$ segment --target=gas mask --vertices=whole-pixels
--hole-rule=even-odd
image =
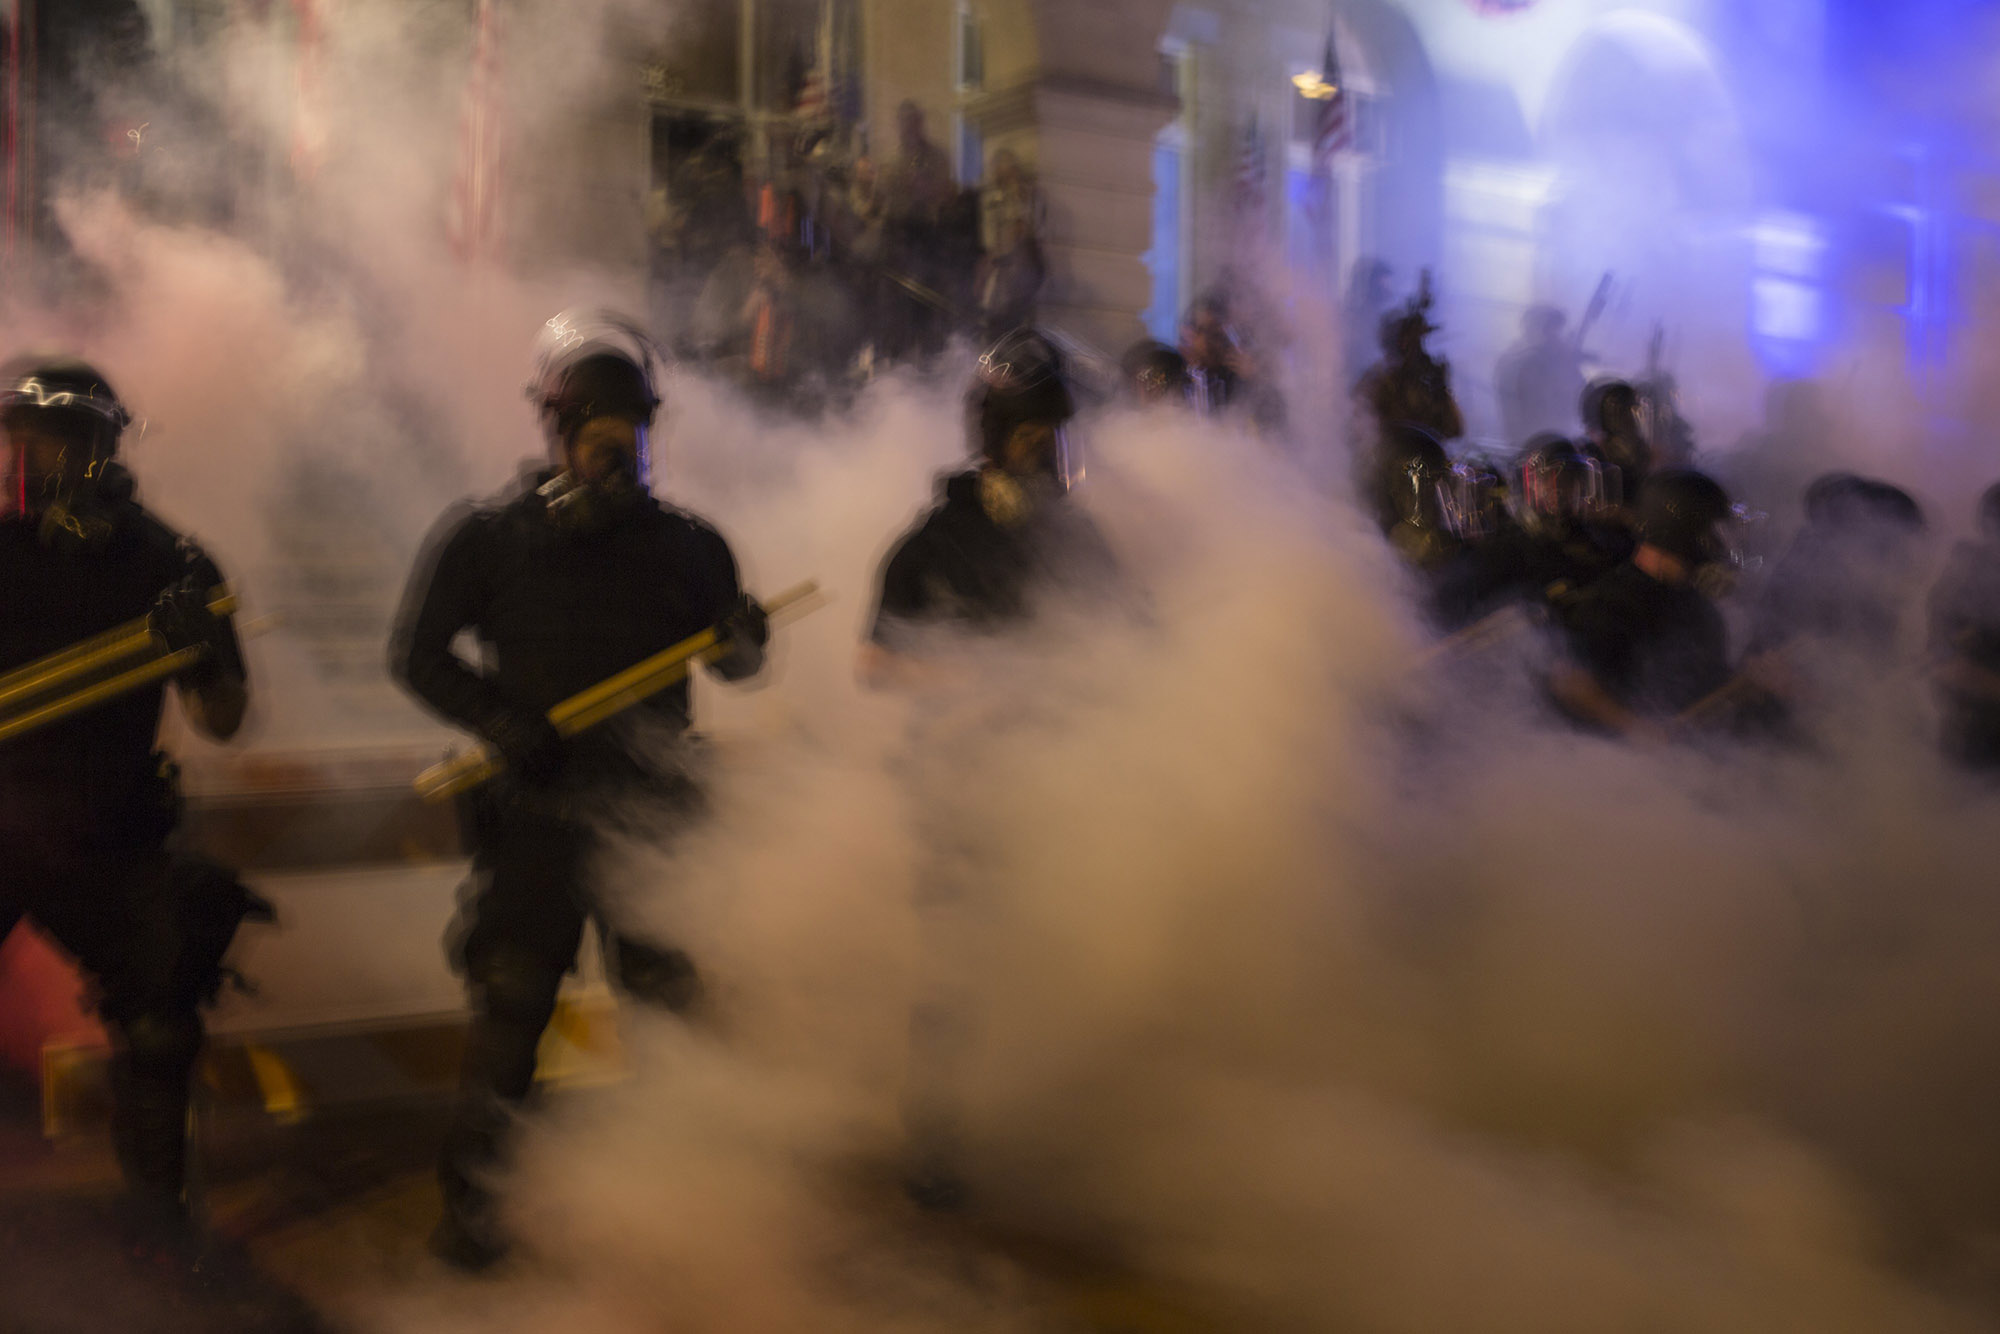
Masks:
[[[38,538],[48,548],[75,553],[102,549],[111,539],[117,527],[119,509],[130,500],[136,488],[129,472],[113,459],[92,462],[84,478],[74,486],[56,487],[40,510],[37,525]]]
[[[10,440],[6,453],[8,468],[0,514],[11,514],[34,525],[41,544],[57,550],[83,551],[101,548],[116,530],[119,510],[130,501],[135,489],[130,473],[115,459],[116,436],[104,422],[70,409],[35,410],[15,407],[9,418],[18,430],[37,426],[37,444],[60,441],[59,452],[36,467],[29,461],[30,444]]]
[[[542,490],[550,514],[565,525],[589,529],[608,523],[651,489],[653,461],[649,429],[662,402],[657,377],[663,360],[658,348],[635,323],[608,311],[566,311],[546,322],[537,344],[528,392],[540,415],[560,475]],[[593,420],[608,417],[630,421],[637,428],[636,449],[597,481],[575,475],[570,449]]]
[[[584,535],[606,532],[645,503],[650,494],[640,480],[646,456],[647,430],[642,424],[637,431],[637,449],[631,457],[621,460],[594,480],[584,477],[574,467],[565,468],[537,489],[549,519],[561,531]]]
[[[979,498],[982,509],[996,526],[1004,529],[1020,527],[1065,494],[1066,488],[1058,477],[1040,473],[1021,477],[997,466],[987,466],[979,471]]]

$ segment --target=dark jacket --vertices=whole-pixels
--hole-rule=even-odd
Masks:
[[[927,626],[950,625],[989,633],[1027,620],[1042,598],[1053,595],[1110,591],[1117,578],[1115,558],[1095,523],[1068,497],[1046,498],[1023,519],[1013,523],[996,522],[983,496],[980,470],[968,470],[942,479],[939,502],[899,541],[884,564],[869,639],[891,649],[906,647],[913,633]]]
[[[1932,653],[1941,658],[1958,656],[1987,671],[2000,674],[2000,543],[1966,541],[1955,548],[1929,600],[1929,639]],[[2000,704],[1985,696],[1946,690],[1942,697],[1944,734],[1947,746],[1964,758],[1988,767],[2000,766]]]
[[[163,681],[125,694],[90,710],[0,744],[0,843],[15,829],[123,846],[155,843],[172,823],[171,798],[154,753],[165,688]],[[117,505],[110,537],[102,545],[79,550],[51,547],[38,539],[34,525],[18,518],[0,522],[0,672],[8,672],[74,643],[145,616],[163,591],[192,578],[205,589],[223,582],[209,557],[134,502]],[[225,631],[237,669],[242,661],[232,631]]]
[[[707,522],[643,495],[600,531],[578,532],[558,523],[531,485],[505,504],[447,515],[433,540],[433,558],[420,564],[405,599],[391,646],[391,670],[418,698],[449,720],[484,737],[501,719],[524,710],[539,713],[719,622],[741,597],[736,564],[724,539]],[[635,727],[647,722],[681,732],[690,722],[690,688],[684,679],[613,722],[574,740],[572,770],[579,776],[622,747]],[[467,630],[480,646],[485,662],[477,671],[451,650],[454,639]]]
[[[1562,620],[1572,657],[1623,707],[1652,718],[1672,718],[1712,693],[1730,679],[1725,625],[1717,608],[1691,585],[1660,582],[1629,562],[1601,578],[1568,606]]]

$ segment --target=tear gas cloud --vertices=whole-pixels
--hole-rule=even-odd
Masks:
[[[725,740],[715,819],[670,848],[629,849],[611,873],[623,913],[701,957],[721,992],[717,1031],[693,1033],[635,1016],[632,1083],[556,1111],[529,1140],[513,1203],[553,1273],[465,1310],[432,1293],[388,1309],[390,1327],[427,1328],[457,1309],[469,1328],[528,1304],[521,1328],[718,1328],[1042,1328],[1060,1321],[1020,1275],[956,1273],[890,1204],[911,1007],[944,980],[962,993],[975,1035],[961,1072],[973,1186],[986,1215],[1189,1289],[1226,1328],[1759,1329],[1793,1317],[1829,1329],[1972,1329],[1996,1164],[1984,1129],[1995,1033],[1985,794],[1961,787],[1931,757],[1923,699],[1912,680],[1875,682],[1819,755],[1643,754],[1548,727],[1518,666],[1485,664],[1470,699],[1413,670],[1416,637],[1378,545],[1236,435],[1170,418],[1100,420],[1090,500],[1153,597],[1140,625],[1053,624],[976,659],[979,688],[936,708],[861,693],[851,674],[858,599],[784,634],[775,684],[763,693],[703,696],[705,715]],[[865,588],[895,518],[882,465],[897,425],[881,417],[831,429],[757,427],[724,411],[711,447],[776,451],[794,484],[687,489],[758,562],[798,545],[836,589]],[[901,416],[905,461],[953,431],[953,404],[936,398],[863,409]]]
[[[700,691],[702,723],[720,738],[713,818],[664,847],[623,847],[604,875],[621,916],[687,946],[716,986],[718,1019],[698,1031],[632,1014],[629,1082],[557,1105],[527,1139],[508,1197],[536,1253],[525,1274],[473,1292],[454,1285],[355,1296],[350,1313],[378,1329],[1002,1330],[1059,1327],[1071,1316],[1037,1278],[974,1241],[948,1242],[894,1204],[912,1006],[949,983],[969,1020],[960,1073],[969,1173],[981,1217],[1114,1262],[1234,1329],[1960,1330],[1991,1322],[2000,1161],[1989,1130],[2000,1044],[1991,800],[1938,763],[1928,700],[1914,671],[1846,677],[1816,752],[1627,750],[1549,725],[1520,656],[1431,663],[1396,566],[1362,518],[1248,436],[1179,417],[1100,412],[1085,423],[1094,473],[1085,495],[1147,598],[1143,616],[1047,620],[1008,643],[966,648],[964,692],[932,701],[863,692],[853,662],[879,560],[963,445],[959,392],[950,369],[877,383],[850,412],[813,425],[770,419],[691,371],[672,385],[662,486],[728,533],[754,589],[816,575],[837,594],[832,609],[782,629],[767,687]],[[18,311],[15,330],[80,343],[154,424],[132,453],[146,496],[209,544],[257,602],[311,618],[329,592],[286,582],[299,542],[341,543],[362,560],[346,613],[381,622],[427,522],[451,499],[496,489],[537,443],[518,391],[529,331],[557,307],[629,293],[622,273],[471,271],[448,262],[430,204],[457,108],[419,77],[421,15],[356,16],[328,82],[354,112],[304,207],[267,223],[285,242],[149,220],[100,194],[65,201],[66,229],[106,286],[92,307]],[[276,635],[255,646],[267,747],[409,735],[417,717],[360,668]],[[576,110],[561,90],[604,86],[594,40],[542,70],[538,127]],[[254,32],[226,51],[230,97],[269,95]],[[1881,436],[1828,445],[1871,458]]]

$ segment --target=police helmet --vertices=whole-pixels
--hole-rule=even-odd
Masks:
[[[107,458],[133,418],[101,372],[83,360],[65,357],[23,356],[0,368],[0,420],[11,420],[22,414],[31,414],[55,432],[89,444]]]
[[[1644,482],[1638,497],[1637,527],[1639,539],[1697,567],[1723,558],[1727,552],[1716,528],[1733,515],[1730,500],[1722,486],[1709,476],[1693,469],[1669,469],[1652,475]]]
[[[656,381],[661,359],[657,346],[633,321],[607,310],[570,310],[549,319],[538,338],[529,393],[554,441],[560,443],[592,418],[608,416],[630,419],[642,427],[650,427],[661,401]]]
[[[1440,527],[1443,520],[1441,486],[1451,474],[1450,458],[1436,435],[1418,424],[1403,422],[1390,426],[1383,440],[1378,461],[1379,513],[1385,531],[1401,523],[1425,529]]]
[[[1023,327],[1003,335],[979,359],[975,381],[968,401],[980,454],[995,463],[1002,460],[1007,442],[1019,425],[1043,422],[1057,428],[1059,448],[1054,468],[1065,485],[1074,478],[1062,427],[1076,414],[1067,358],[1051,337],[1036,329]]]
[[[71,357],[27,355],[0,366],[0,423],[9,426],[32,424],[65,441],[61,465],[52,475],[31,478],[24,460],[10,457],[11,474],[3,502],[8,509],[39,517],[44,537],[63,541],[75,536],[91,546],[108,534],[111,524],[103,509],[129,498],[134,490],[131,477],[115,459],[120,439],[133,418],[103,374],[91,364]]]
[[[1987,487],[1980,497],[1977,508],[1977,521],[1982,534],[1990,540],[2000,540],[2000,482]]]
[[[1157,340],[1146,339],[1132,345],[1121,359],[1121,372],[1130,393],[1139,401],[1148,403],[1163,400],[1184,399],[1190,391],[1192,383],[1187,360],[1177,349]]]
[[[1629,381],[1613,376],[1602,376],[1591,381],[1584,389],[1579,402],[1579,413],[1587,431],[1605,430],[1604,415],[1607,409],[1613,408],[1636,413],[1639,405],[1638,391]]]
[[[1911,535],[1924,531],[1926,523],[1922,507],[1910,493],[1892,484],[1842,471],[1823,475],[1810,484],[1804,497],[1808,522],[1815,527],[1837,530],[1871,529],[1875,531]]]

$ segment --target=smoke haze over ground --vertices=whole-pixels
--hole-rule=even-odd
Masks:
[[[2000,1311],[2000,1154],[1990,1128],[2000,1072],[2000,903],[1992,894],[1994,796],[1944,769],[1916,671],[1839,679],[1816,751],[1631,750],[1551,725],[1516,653],[1442,665],[1427,660],[1399,569],[1363,518],[1256,440],[1181,417],[1102,413],[1083,425],[1094,475],[1084,495],[1146,596],[1139,616],[1053,615],[1019,640],[963,648],[963,689],[923,700],[863,691],[853,669],[878,563],[964,446],[960,360],[930,376],[887,379],[823,426],[766,417],[692,371],[675,377],[660,451],[663,492],[719,524],[760,593],[818,576],[833,606],[780,630],[767,686],[700,689],[700,721],[719,737],[715,817],[668,848],[625,848],[611,875],[624,914],[689,948],[717,988],[717,1016],[700,1029],[630,1015],[630,1082],[558,1104],[527,1139],[510,1200],[533,1244],[527,1271],[481,1290],[444,1283],[354,1301],[367,1325],[402,1330],[1005,1330],[1058,1327],[1070,1316],[981,1233],[908,1215],[896,1199],[912,1006],[949,980],[970,1019],[960,1085],[978,1226],[1043,1236],[1141,1275],[1232,1329],[1859,1331],[1987,1329]],[[630,274],[467,270],[450,262],[418,181],[446,175],[452,99],[396,96],[424,48],[389,19],[348,32],[345,59],[381,74],[338,94],[379,112],[325,171],[288,247],[143,219],[103,194],[66,202],[67,232],[107,285],[93,311],[17,311],[17,337],[76,341],[152,423],[130,452],[146,498],[209,545],[258,607],[355,617],[325,634],[259,640],[260,747],[402,739],[428,726],[381,687],[378,637],[426,525],[452,499],[495,491],[538,445],[519,390],[532,329],[562,305],[630,297]],[[1891,462],[1952,530],[1970,509],[1965,478],[1880,434],[1854,430],[1819,457]],[[300,542],[349,551],[348,587],[296,583]],[[598,47],[580,41],[547,88],[589,86]],[[231,89],[256,88],[254,47],[233,51]],[[338,642],[375,643],[368,663],[339,657]],[[575,110],[548,102],[529,128]]]
[[[478,1310],[535,1309],[518,1327],[633,1328],[968,1328],[967,1307],[1018,1328],[1053,1320],[1002,1278],[939,1274],[920,1230],[891,1207],[909,1012],[941,957],[976,1019],[963,1085],[974,1191],[989,1220],[1055,1236],[1197,1292],[1226,1328],[1947,1329],[1983,1327],[1996,1165],[1986,1132],[1996,1036],[1986,801],[1939,768],[1912,682],[1880,682],[1821,756],[1635,752],[1544,726],[1515,672],[1497,665],[1474,702],[1429,696],[1386,559],[1344,518],[1305,498],[1244,439],[1169,419],[1104,421],[1090,499],[1152,594],[1152,617],[1137,627],[1051,623],[1027,642],[978,653],[972,698],[931,707],[861,694],[850,676],[857,598],[784,635],[775,685],[742,699],[706,692],[706,718],[727,739],[717,818],[669,853],[639,851],[615,879],[635,889],[627,911],[695,951],[721,988],[718,1033],[690,1035],[637,1017],[633,1083],[562,1110],[532,1140],[516,1200],[552,1269]],[[884,467],[888,421],[795,436],[717,421],[716,451],[775,450],[798,480],[688,490],[760,564],[802,531],[834,588],[864,588],[888,532],[882,491],[918,501],[910,461],[955,427],[949,402],[904,404],[905,459]]]

